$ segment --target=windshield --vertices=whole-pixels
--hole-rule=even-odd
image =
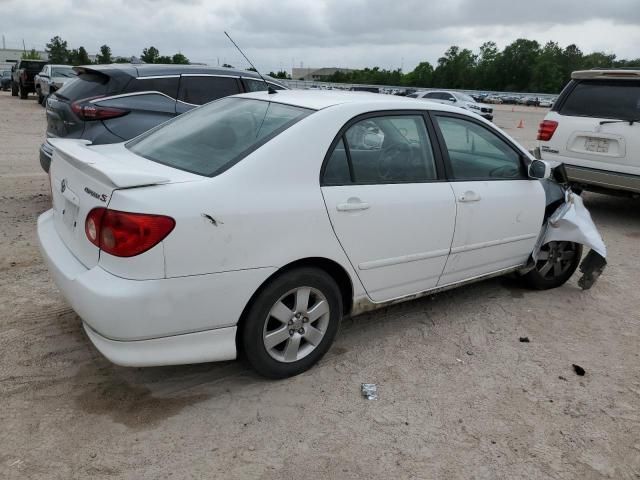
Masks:
[[[66,77],[68,78],[76,76],[76,72],[71,68],[72,67],[66,68],[57,67],[52,69],[52,77]]]
[[[470,96],[462,93],[456,92],[454,94],[459,100],[467,102],[476,103],[475,99],[474,99]]]
[[[225,98],[199,107],[125,144],[131,151],[147,159],[179,169],[206,176],[214,176],[229,168],[253,151],[312,112],[308,109],[259,100],[238,98]]]

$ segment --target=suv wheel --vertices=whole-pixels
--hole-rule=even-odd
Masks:
[[[28,93],[22,84],[20,84],[19,89],[19,93],[20,99],[27,99],[28,97]]]
[[[38,103],[42,105],[43,105],[44,99],[44,98],[41,92],[41,88],[36,87],[37,99]]]
[[[564,284],[573,274],[577,268],[580,262],[582,254],[582,245],[577,243],[565,241],[560,241],[556,242],[550,242],[542,246],[538,256],[535,268],[523,276],[525,283],[531,288],[539,290],[549,289],[558,287]]]
[[[11,92],[12,96],[18,96],[18,85],[14,82],[12,80],[11,85]]]
[[[342,315],[342,300],[340,290],[332,277],[322,270],[311,268],[301,268],[286,272],[273,280],[260,292],[251,305],[241,332],[241,339],[244,352],[251,366],[259,373],[270,378],[285,378],[304,372],[317,362],[326,352],[334,340]]]

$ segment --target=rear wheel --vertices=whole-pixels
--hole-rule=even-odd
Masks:
[[[36,88],[37,98],[39,104],[43,105],[44,101],[44,98],[41,92],[41,90],[40,88]]]
[[[523,276],[524,282],[531,288],[541,290],[549,289],[558,287],[564,284],[573,274],[578,267],[582,254],[582,245],[577,243],[565,241],[555,241],[543,245],[538,255],[538,259],[533,270]]]
[[[16,83],[12,81],[11,84],[11,92],[12,96],[18,96],[18,91],[19,91],[17,83]]]
[[[332,277],[322,270],[311,268],[301,268],[286,272],[273,280],[261,291],[251,305],[241,333],[242,346],[249,362],[258,373],[271,378],[285,378],[304,372],[317,362],[327,351],[335,338],[342,315],[342,302],[340,290]]]
[[[27,99],[28,97],[28,92],[24,87],[22,84],[20,84],[19,89],[19,93],[20,99]]]

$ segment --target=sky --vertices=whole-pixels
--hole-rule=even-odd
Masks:
[[[7,48],[22,48],[23,38],[27,48],[43,49],[52,36],[58,35],[68,42],[70,48],[85,47],[90,54],[97,53],[101,44],[109,44],[114,55],[139,56],[143,48],[154,45],[163,56],[181,52],[193,62],[228,64],[245,69],[248,65],[223,34],[227,30],[258,68],[265,71],[290,70],[292,66],[361,68],[369,66],[410,71],[422,60],[434,64],[449,46],[456,45],[476,51],[483,42],[493,40],[502,48],[517,38],[535,39],[542,43],[553,39],[563,47],[574,42],[585,52],[598,51],[615,54],[620,58],[640,58],[640,0],[538,0],[527,2],[520,0],[278,0],[270,2],[260,0],[28,0],[26,9],[24,0],[0,0],[0,35],[4,36]]]

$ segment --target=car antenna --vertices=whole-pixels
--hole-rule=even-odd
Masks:
[[[228,38],[231,42],[239,51],[251,66],[253,69],[260,77],[267,87],[268,94],[276,94],[277,90],[267,83],[265,79],[262,75],[248,58],[243,52],[240,48],[229,35],[225,30],[224,33]]]

